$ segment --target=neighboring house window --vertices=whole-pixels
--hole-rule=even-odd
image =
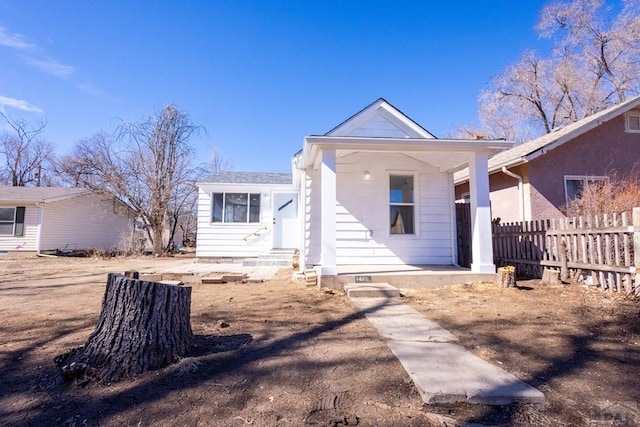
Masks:
[[[255,223],[260,222],[260,193],[213,193],[212,222],[233,223]]]
[[[630,112],[626,114],[625,127],[626,132],[639,133],[640,131],[640,112]]]
[[[582,191],[586,185],[596,183],[607,183],[609,180],[609,178],[604,176],[565,176],[564,180],[565,184],[565,197],[567,203],[572,200],[581,196]]]
[[[414,224],[415,210],[414,176],[410,175],[390,175],[389,197],[390,211],[390,234],[415,234]]]
[[[24,236],[24,225],[25,207],[2,207],[0,210],[0,236]]]

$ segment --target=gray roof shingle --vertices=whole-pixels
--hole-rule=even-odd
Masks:
[[[530,156],[537,152],[546,148],[550,150],[569,141],[607,121],[624,113],[640,105],[640,96],[638,96],[589,116],[534,139],[499,153],[489,159],[488,162],[489,173],[494,172],[500,169],[504,166],[512,166],[526,161],[527,156]],[[469,172],[468,167],[454,174],[454,178],[457,183],[468,179]]]
[[[32,203],[62,198],[72,198],[90,192],[90,190],[83,188],[40,187],[0,187],[0,202],[28,202]]]
[[[200,182],[207,183],[238,184],[292,184],[292,173],[276,173],[254,172],[222,172],[215,175],[209,176]]]

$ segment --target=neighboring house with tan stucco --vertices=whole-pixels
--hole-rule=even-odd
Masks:
[[[640,173],[640,97],[636,97],[537,138],[497,154],[488,160],[490,175],[489,179],[492,219],[500,218],[502,223],[519,221],[561,218],[567,201],[579,194],[581,188],[589,181],[609,180],[615,177],[622,178]],[[468,168],[454,174],[456,201],[465,201],[469,192]]]

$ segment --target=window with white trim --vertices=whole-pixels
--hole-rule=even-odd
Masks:
[[[260,193],[213,193],[212,202],[212,223],[256,223],[260,222]]]
[[[640,133],[640,111],[634,111],[632,112],[628,112],[625,116],[625,131],[631,133]]]
[[[565,198],[567,203],[572,200],[580,197],[583,189],[588,185],[598,183],[609,183],[609,178],[605,176],[564,176]]]
[[[415,206],[414,175],[390,175],[389,187],[390,225],[390,234],[395,235],[410,235],[415,234]]]
[[[24,227],[25,207],[0,207],[0,236],[24,236]]]

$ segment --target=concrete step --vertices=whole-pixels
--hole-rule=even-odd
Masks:
[[[270,252],[271,254],[276,255],[294,255],[297,251],[297,249],[292,249],[284,248],[282,249],[272,249]]]
[[[221,274],[216,274],[212,275],[209,275],[202,277],[201,282],[203,284],[221,284],[225,283]]]
[[[242,261],[242,265],[250,267],[257,266],[271,266],[288,267],[292,266],[292,259],[288,258],[289,259],[277,258],[264,258],[260,258],[252,259],[246,259]]]
[[[306,286],[317,286],[318,282],[318,275],[316,271],[312,269],[306,269],[303,274]]]
[[[241,282],[247,280],[248,276],[246,273],[227,273],[222,276],[222,280],[225,282]]]
[[[400,297],[400,293],[398,289],[388,283],[352,283],[344,285],[344,288],[349,298],[391,298]]]

